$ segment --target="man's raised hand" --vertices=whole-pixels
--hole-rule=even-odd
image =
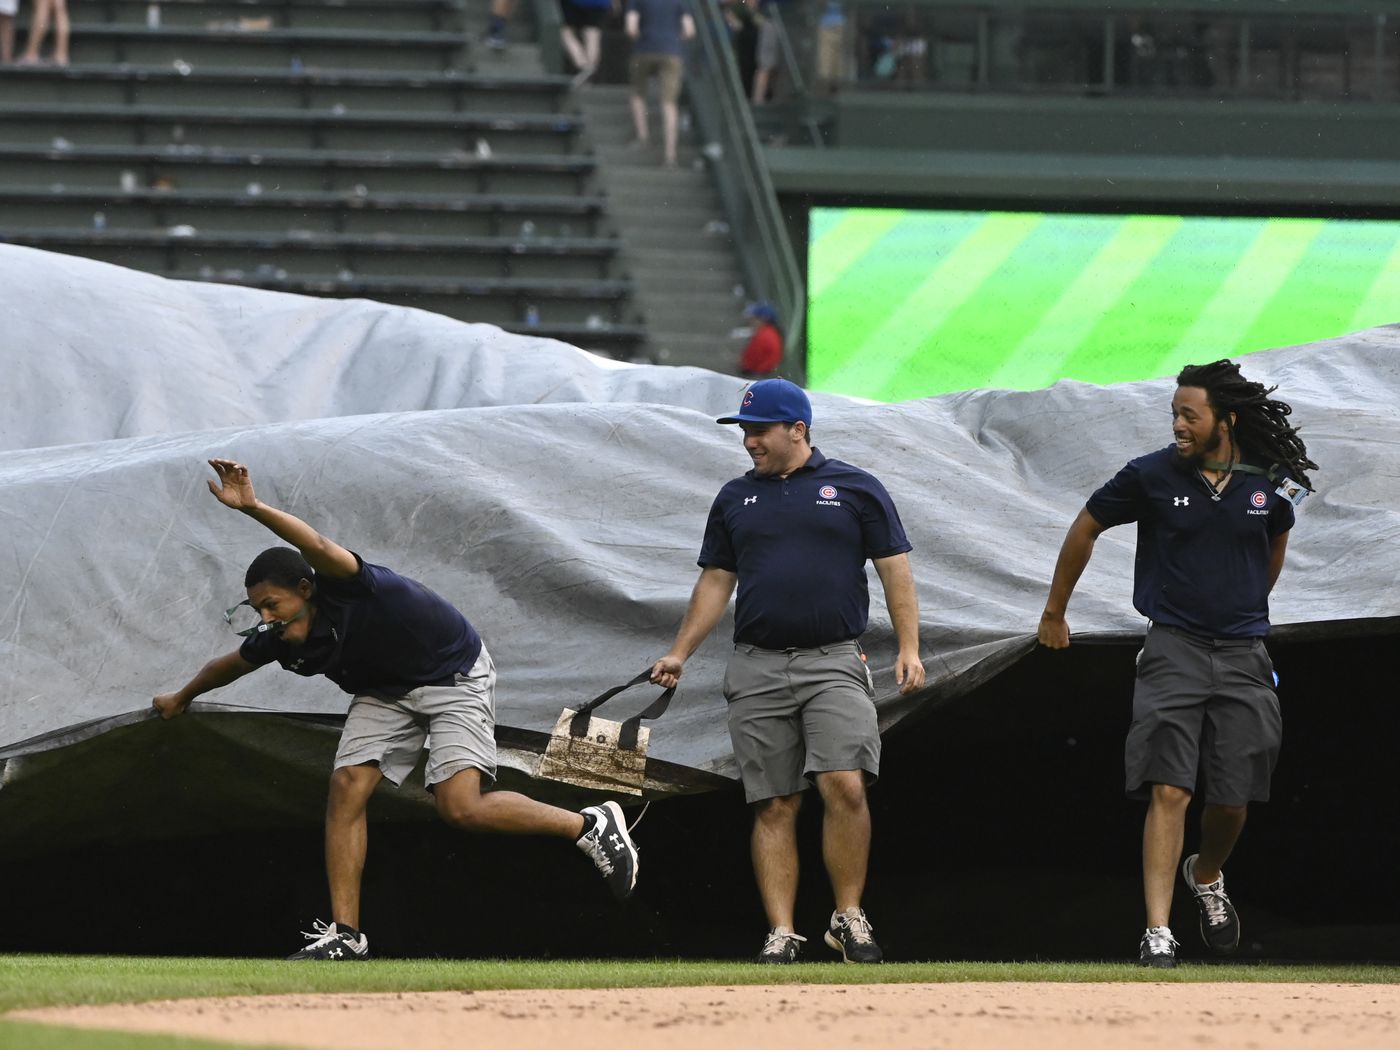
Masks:
[[[244,511],[253,509],[258,503],[247,468],[243,465],[227,459],[210,459],[209,464],[218,476],[218,484],[213,480],[208,481],[209,490],[222,504],[236,510]]]

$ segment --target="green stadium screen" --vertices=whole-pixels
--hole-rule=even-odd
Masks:
[[[1310,218],[1274,218],[815,208],[812,212],[809,253],[808,384],[813,389],[891,401],[984,387],[1036,389],[1064,378],[1103,383],[1170,376],[1187,364],[1339,336],[1360,329],[1400,321],[1400,222]]]

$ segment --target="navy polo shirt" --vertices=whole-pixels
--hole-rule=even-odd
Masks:
[[[1290,530],[1296,521],[1292,504],[1276,493],[1276,484],[1257,474],[1234,473],[1216,501],[1199,473],[1171,446],[1129,462],[1118,474],[1089,498],[1086,510],[1105,528],[1136,521],[1138,526],[1133,606],[1155,623],[1174,626],[1208,637],[1262,637],[1268,633],[1269,566],[1273,539]]]
[[[244,660],[259,667],[275,660],[284,668],[304,676],[323,674],[349,694],[379,690],[398,691],[429,685],[451,684],[457,672],[466,673],[478,658],[483,644],[477,632],[456,608],[427,587],[382,566],[367,563],[357,554],[361,572],[345,580],[317,575],[315,585],[316,614],[306,644],[293,646],[270,631],[247,638],[239,651]]]
[[[865,560],[891,556],[911,550],[894,504],[879,480],[859,468],[825,457],[814,447],[807,463],[786,478],[756,476],[753,470],[723,486],[711,507],[698,564],[704,566],[738,573],[734,642],[772,649],[809,648],[857,638],[867,628],[869,599]]]

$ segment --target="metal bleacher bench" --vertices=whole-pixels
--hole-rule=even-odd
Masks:
[[[491,99],[498,110],[506,107],[496,99],[509,98],[510,112],[559,112],[566,97],[570,78],[562,76],[517,76],[456,72],[414,72],[383,70],[342,71],[200,67],[183,72],[172,64],[156,65],[102,64],[79,67],[17,66],[6,68],[6,102],[61,102],[69,104],[187,104],[204,101],[225,104],[235,95],[243,108],[308,108],[371,104],[380,110],[391,104],[407,111],[462,112],[478,99]]]
[[[57,103],[31,103],[0,106],[0,138],[13,143],[71,137],[76,144],[152,144],[166,142],[232,146],[257,144],[286,148],[342,148],[371,143],[380,149],[480,149],[483,142],[492,151],[506,147],[517,150],[570,153],[582,124],[581,117],[565,114],[520,114],[476,112],[424,113],[413,111],[371,111],[127,105],[76,105]]]
[[[166,190],[139,188],[123,191],[105,187],[0,187],[0,227],[33,226],[39,218],[48,217],[48,228],[87,226],[100,211],[108,228],[165,229],[181,223],[203,228],[247,230],[250,212],[256,211],[271,222],[327,231],[345,232],[350,229],[432,230],[444,235],[467,236],[525,232],[548,236],[595,236],[607,202],[602,195],[549,195],[418,193],[358,194],[352,191],[267,190],[254,197],[245,190]]]
[[[202,185],[271,187],[274,179],[292,189],[347,189],[372,183],[376,173],[393,174],[396,190],[490,192],[497,177],[504,178],[515,191],[529,183],[544,192],[579,191],[597,164],[592,156],[535,154],[479,156],[425,151],[283,149],[234,149],[215,146],[92,146],[16,145],[0,142],[0,162],[7,164],[10,178],[15,183],[56,182],[65,185],[74,180],[61,172],[84,168],[101,173],[87,176],[87,185],[97,178],[116,189],[121,172],[134,168],[146,176],[140,181],[149,186],[164,172],[175,171],[177,179],[205,180]]]

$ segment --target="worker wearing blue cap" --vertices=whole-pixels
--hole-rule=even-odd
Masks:
[[[757,961],[779,963],[795,962],[805,939],[794,931],[797,888],[797,818],[803,791],[815,783],[825,807],[823,852],[837,905],[823,939],[851,962],[878,962],[883,957],[861,905],[870,847],[870,819],[865,788],[878,777],[880,750],[872,679],[858,640],[868,624],[867,560],[873,561],[883,586],[898,644],[895,677],[904,694],[922,687],[926,675],[919,656],[917,597],[908,555],[911,548],[891,498],[877,479],[854,466],[826,457],[810,443],[812,409],[805,391],[784,379],[767,379],[745,388],[738,411],[716,422],[741,426],[753,469],[723,486],[711,507],[698,562],[702,569],[671,650],[653,665],[652,681],[674,687],[689,656],[719,623],[737,586],[734,651],[723,682],[731,739],[748,801],[755,810],[751,855],[770,929]]]

